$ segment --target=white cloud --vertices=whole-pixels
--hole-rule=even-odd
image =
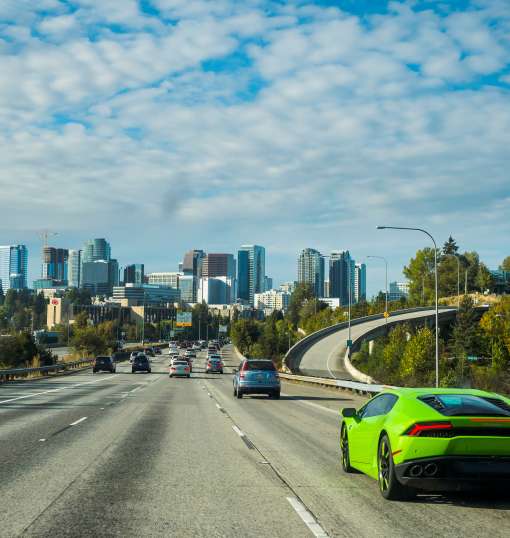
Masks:
[[[122,10],[114,3],[87,0],[72,14],[62,11],[61,4],[47,4],[54,13],[42,18],[36,10],[23,14],[16,3],[3,4],[4,16],[15,17],[20,23],[0,30],[6,41],[0,49],[0,96],[0,180],[4,202],[0,230],[19,238],[29,230],[44,227],[72,231],[76,242],[94,234],[111,235],[117,255],[133,259],[130,222],[137,220],[141,259],[160,242],[179,252],[190,246],[233,249],[242,242],[257,241],[291,253],[310,245],[323,249],[347,247],[358,257],[391,244],[398,264],[410,256],[416,237],[397,241],[373,233],[376,223],[430,225],[439,236],[457,232],[465,247],[493,253],[508,225],[501,216],[508,207],[497,200],[508,200],[510,105],[508,89],[485,86],[481,75],[495,75],[509,83],[505,67],[510,44],[492,22],[497,3],[445,16],[429,11],[416,13],[407,5],[395,4],[389,14],[374,16],[364,21],[339,10],[289,4],[267,10],[262,2],[160,0],[154,4],[172,23],[141,13],[136,2],[128,2]],[[286,267],[275,268],[276,277],[293,278],[294,256],[286,254]],[[204,60],[215,60],[216,69],[203,71]],[[30,24],[40,30],[40,36],[30,34]],[[481,218],[484,222],[483,242],[479,231]],[[122,31],[113,31],[111,24],[123,25]]]

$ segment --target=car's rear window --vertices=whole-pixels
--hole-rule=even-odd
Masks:
[[[491,398],[465,394],[429,394],[431,395],[420,396],[419,399],[437,411],[446,416],[510,416],[510,405],[498,398]]]
[[[185,361],[176,361],[172,364],[177,365],[189,366],[187,365],[189,364]]]
[[[106,363],[110,361],[110,357],[97,357],[96,359],[96,363]]]
[[[263,361],[252,360],[244,362],[243,370],[264,370],[275,371],[276,369],[272,361]]]

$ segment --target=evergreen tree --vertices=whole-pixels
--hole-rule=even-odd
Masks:
[[[444,243],[443,250],[443,254],[446,255],[456,255],[458,252],[459,248],[456,242],[451,235],[450,235],[449,239]]]

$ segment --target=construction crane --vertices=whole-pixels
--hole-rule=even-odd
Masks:
[[[47,247],[48,245],[48,239],[50,236],[54,236],[58,235],[58,232],[53,232],[49,230],[46,229],[39,232],[39,236],[40,238],[43,242],[43,247]]]
[[[44,250],[48,245],[48,238],[51,236],[55,236],[59,234],[46,229],[45,230],[41,230],[38,234],[43,243],[43,248],[41,253],[43,262],[41,265],[41,278],[44,278]]]

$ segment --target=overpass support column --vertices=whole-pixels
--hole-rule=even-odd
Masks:
[[[374,340],[370,340],[369,343],[369,355],[372,355],[374,346]]]

